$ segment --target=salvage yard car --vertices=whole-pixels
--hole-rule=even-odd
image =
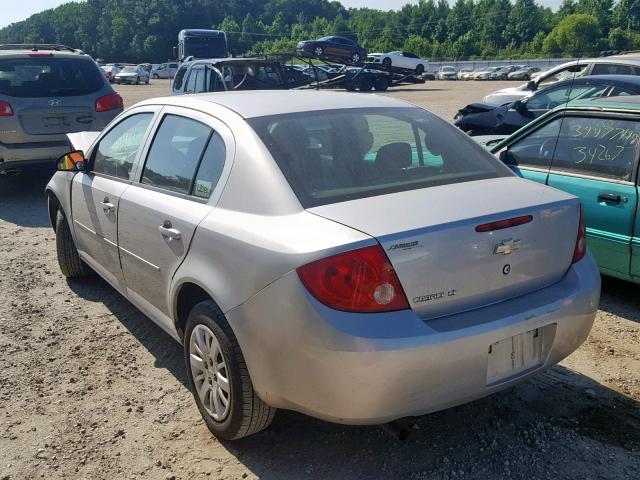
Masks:
[[[315,40],[299,41],[296,47],[296,52],[299,56],[339,61],[354,64],[358,64],[367,58],[367,50],[348,38],[336,36],[328,36]]]
[[[115,75],[115,83],[120,84],[133,84],[137,85],[144,81],[145,84],[149,84],[150,72],[139,65],[135,66],[125,66],[120,72]]]
[[[0,45],[0,172],[17,173],[28,167],[55,169],[55,159],[69,149],[65,133],[87,130],[101,130],[123,110],[123,100],[112,88],[108,80],[91,57],[74,49],[58,45]]]
[[[421,75],[427,69],[428,63],[413,53],[398,51],[391,51],[393,52],[374,54],[371,55],[373,63],[379,63],[387,69],[391,68],[395,68],[409,70],[413,70],[417,75]]]
[[[566,103],[571,100],[624,95],[640,95],[640,76],[614,75],[603,75],[601,76],[591,76],[558,82],[547,88],[541,90],[528,97],[509,104],[498,106],[480,103],[474,103],[460,109],[454,118],[456,126],[470,135],[507,135],[513,133],[530,122],[558,106]]]
[[[603,274],[640,283],[640,214],[638,194],[638,169],[640,146],[640,96],[620,96],[587,100],[577,100],[536,120],[492,148],[493,152],[525,178],[562,190],[579,197],[583,204],[588,243]]]
[[[312,91],[251,91],[150,99],[127,110],[89,144],[64,156],[47,188],[60,268],[66,277],[80,277],[94,270],[184,346],[188,383],[209,430],[223,439],[237,439],[267,428],[277,408],[290,409],[330,421],[349,424],[377,424],[446,408],[496,392],[560,361],[585,341],[594,320],[600,293],[599,271],[585,247],[580,201],[572,195],[518,178],[509,168],[450,124],[415,106],[388,97]]]

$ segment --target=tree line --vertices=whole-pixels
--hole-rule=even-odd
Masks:
[[[0,43],[59,43],[78,48],[106,61],[155,62],[167,61],[177,40],[177,32],[184,28],[216,28],[227,32],[230,52],[235,55],[256,55],[294,52],[296,41],[334,34],[352,38],[371,51],[406,50],[432,60],[441,60],[595,55],[604,50],[640,50],[640,0],[564,0],[557,12],[527,0],[457,0],[451,6],[447,0],[421,0],[416,4],[407,4],[397,11],[383,11],[369,8],[347,9],[338,1],[315,0],[88,0],[84,2],[70,2],[34,15],[0,29]]]

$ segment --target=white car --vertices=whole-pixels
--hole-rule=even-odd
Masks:
[[[393,51],[386,53],[377,53],[369,55],[372,59],[373,63],[379,63],[388,68],[392,67],[410,70],[414,70],[416,74],[420,75],[426,71],[427,66],[427,62],[411,52]]]
[[[483,103],[494,105],[499,105],[512,102],[530,96],[533,92],[562,80],[589,75],[640,75],[640,59],[632,57],[619,57],[613,56],[593,59],[582,59],[578,61],[572,61],[553,68],[534,77],[529,81],[518,87],[507,88],[495,91],[484,97]]]
[[[152,66],[151,75],[153,79],[165,79],[170,78],[172,79],[175,75],[177,71],[178,67],[178,63],[164,63],[157,66]]]
[[[442,66],[436,73],[436,80],[457,80],[457,73],[456,69],[452,66]]]
[[[467,67],[463,68],[462,68],[457,72],[457,76],[458,80],[466,80],[470,79],[470,75],[472,75],[474,69]]]

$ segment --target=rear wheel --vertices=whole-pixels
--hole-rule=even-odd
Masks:
[[[374,82],[372,78],[368,76],[364,76],[360,81],[359,85],[359,89],[362,91],[370,91],[374,86]]]
[[[322,47],[319,46],[314,48],[314,55],[318,57],[322,56],[324,52]]]
[[[217,437],[228,440],[236,440],[256,433],[268,427],[272,421],[276,411],[261,400],[254,391],[250,376],[240,347],[223,314],[213,301],[208,300],[198,303],[190,312],[187,322],[184,340],[185,358],[189,384],[198,408],[210,431]]]
[[[140,81],[140,79],[141,78],[137,77],[136,78],[135,84],[138,85]]]
[[[385,57],[382,62],[382,65],[386,68],[390,68],[392,65],[392,61],[390,58],[386,57]]]
[[[159,78],[158,74],[153,73],[155,74],[153,74],[153,79],[159,79]]]
[[[350,80],[345,83],[345,89],[348,91],[355,91],[356,89],[356,85]]]
[[[424,71],[424,65],[420,64],[418,65],[417,65],[415,69],[415,73],[418,75],[421,75]]]
[[[388,78],[384,77],[378,77],[374,82],[374,87],[376,91],[383,91],[387,90],[389,86],[389,82]]]
[[[150,80],[149,81],[149,77],[146,77],[145,82],[146,85],[148,85]]]
[[[356,64],[360,62],[361,58],[360,54],[358,52],[354,52],[351,56],[351,59],[352,63]]]
[[[65,215],[62,209],[58,209],[56,220],[56,246],[58,262],[62,273],[65,277],[70,278],[87,276],[90,272],[89,267],[80,259]]]

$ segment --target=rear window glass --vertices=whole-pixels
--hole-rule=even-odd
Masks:
[[[511,175],[510,171],[489,153],[463,133],[434,115],[417,108],[373,108],[317,111],[255,118],[248,120],[270,151],[300,201],[305,208],[354,199],[435,186]]]
[[[103,75],[96,64],[91,59],[43,57],[32,57],[0,60],[0,94],[16,97],[51,97],[78,96],[93,93],[101,89],[104,85]]]

